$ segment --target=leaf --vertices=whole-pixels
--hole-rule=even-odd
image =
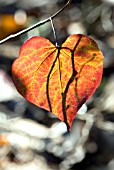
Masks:
[[[22,46],[20,50],[19,56],[14,62],[12,66],[12,75],[14,83],[19,93],[29,101],[40,107],[52,112],[61,120],[65,122],[68,130],[71,128],[73,119],[74,119],[77,112],[80,108],[92,95],[101,82],[103,67],[103,56],[98,47],[95,41],[88,37],[80,34],[76,35],[73,35],[67,38],[61,47],[55,47],[49,40],[42,37],[34,37],[26,41]]]
[[[9,143],[8,138],[6,134],[0,134],[0,146],[5,145],[9,145]]]

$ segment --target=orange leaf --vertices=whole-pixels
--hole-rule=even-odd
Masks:
[[[91,96],[99,85],[102,77],[103,63],[103,55],[99,50],[97,45],[95,41],[88,37],[80,34],[76,35],[73,35],[67,38],[67,40],[63,43],[62,47],[56,47],[48,40],[42,37],[34,37],[26,41],[22,46],[20,50],[19,56],[14,62],[12,68],[13,81],[19,93],[29,101],[40,107],[52,112],[61,120],[65,122],[68,130],[71,128],[72,122],[77,112],[80,108]]]
[[[0,146],[3,145],[8,145],[9,144],[8,137],[6,135],[2,134],[0,134]]]

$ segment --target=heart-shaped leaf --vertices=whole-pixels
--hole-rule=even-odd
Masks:
[[[29,101],[40,107],[50,111],[55,114],[58,118],[66,123],[68,129],[71,127],[73,119],[74,119],[77,112],[80,108],[91,96],[99,85],[101,80],[103,67],[103,56],[98,47],[95,41],[88,37],[80,34],[76,35],[73,35],[67,38],[66,42],[60,47],[55,47],[49,40],[42,37],[34,37],[26,41],[22,46],[20,50],[19,56],[14,62],[12,66],[12,75],[14,83],[19,93]]]

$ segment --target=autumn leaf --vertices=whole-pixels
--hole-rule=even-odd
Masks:
[[[92,95],[101,82],[103,67],[103,56],[98,47],[95,41],[88,37],[80,34],[76,35],[73,35],[67,38],[61,47],[57,47],[52,44],[49,40],[42,37],[38,37],[36,36],[26,41],[22,46],[20,50],[19,56],[14,62],[12,66],[12,75],[14,83],[17,89],[21,95],[29,101],[40,107],[52,112],[61,120],[66,123],[68,131],[71,128],[73,119],[74,119],[77,112],[80,108]]]

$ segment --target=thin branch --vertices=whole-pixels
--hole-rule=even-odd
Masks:
[[[11,39],[21,35],[33,29],[46,23],[50,21],[50,18],[54,19],[52,18],[54,18],[66,8],[71,2],[71,0],[67,0],[69,1],[63,6],[65,7],[62,8],[54,14],[46,19],[37,23],[32,26],[30,26],[30,27],[23,30],[17,33],[11,35],[1,40],[0,43],[1,44]]]

